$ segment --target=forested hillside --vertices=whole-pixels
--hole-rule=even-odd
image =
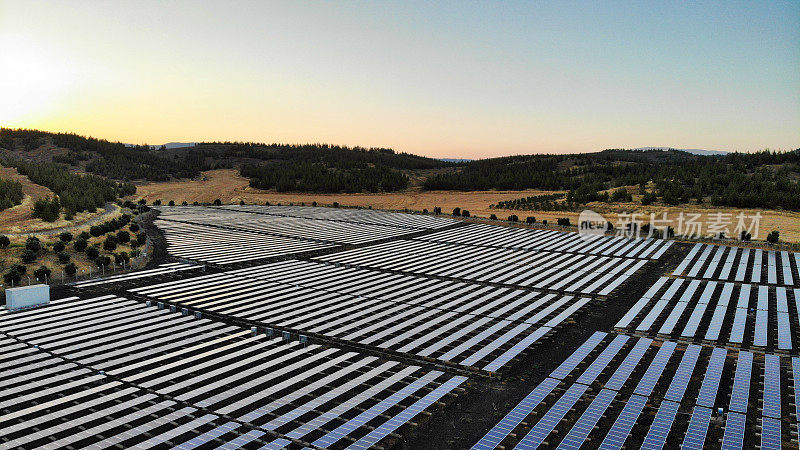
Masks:
[[[395,191],[405,189],[409,182],[407,171],[442,168],[453,164],[434,159],[396,152],[390,149],[334,146],[326,144],[308,144],[302,145],[226,142],[200,143],[193,147],[169,149],[146,146],[129,146],[104,140],[63,133],[50,133],[34,130],[15,130],[3,128],[0,132],[0,148],[10,151],[16,159],[25,158],[44,146],[54,147],[47,161],[121,181],[145,180],[154,181],[198,177],[201,171],[222,168],[239,168],[243,176],[250,178],[252,187],[284,191],[318,192],[327,193]]]
[[[706,201],[715,205],[800,210],[800,149],[792,152],[781,153],[765,151],[751,154],[734,153],[721,156],[699,156],[676,150],[665,151],[657,150],[643,151],[607,150],[602,152],[576,155],[542,155],[520,156],[482,160],[468,163],[461,171],[429,177],[423,186],[430,190],[486,190],[490,189],[519,190],[524,189],[569,190],[567,201],[582,203],[604,199],[600,191],[622,186],[640,186],[640,192],[647,195],[647,201],[660,200],[669,205]]]

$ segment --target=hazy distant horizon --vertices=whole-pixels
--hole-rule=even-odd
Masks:
[[[637,148],[667,142],[674,147],[750,152],[766,148],[786,150],[800,147],[800,2],[780,1],[736,2],[491,2],[221,2],[4,2],[0,8],[0,99],[0,126],[65,131],[136,144],[193,140],[203,141],[324,142],[348,146],[381,147],[438,158],[482,158],[516,154],[589,152],[609,148]]]

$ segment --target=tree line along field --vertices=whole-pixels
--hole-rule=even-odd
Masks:
[[[201,143],[193,147],[172,149],[133,146],[65,133],[4,129],[0,131],[0,157],[5,165],[14,167],[33,181],[52,190],[54,197],[35,205],[36,215],[48,221],[92,211],[117,197],[193,203],[230,202],[317,203],[422,211],[439,207],[446,213],[458,208],[474,216],[507,220],[510,216],[551,223],[567,218],[574,224],[580,211],[589,208],[608,215],[620,212],[676,212],[727,213],[728,208],[746,208],[749,213],[764,209],[763,236],[775,229],[783,231],[784,239],[797,240],[794,211],[800,209],[800,190],[797,183],[800,158],[798,151],[700,156],[676,150],[614,150],[574,155],[530,155],[454,163],[376,148],[352,148],[322,144],[292,145],[232,142]]]

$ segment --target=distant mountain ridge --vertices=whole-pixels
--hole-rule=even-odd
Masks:
[[[725,151],[714,150],[696,149],[683,149],[668,147],[639,147],[631,150],[637,151],[660,150],[665,151],[674,150],[681,151],[696,155],[703,156],[721,156],[729,153]]]

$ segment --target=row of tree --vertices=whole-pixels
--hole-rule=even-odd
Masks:
[[[333,168],[321,163],[304,162],[299,164],[278,162],[277,163],[248,164],[241,167],[241,175],[250,178],[250,186],[261,189],[275,189],[281,192],[293,191],[329,193],[349,193],[366,191],[371,192],[388,192],[401,190],[407,188],[409,181],[408,177],[399,171],[380,166],[374,167],[370,166],[351,168]]]
[[[527,189],[572,190],[566,200],[576,203],[586,203],[592,201],[623,201],[622,192],[615,198],[616,190],[606,199],[606,190],[623,186],[655,184],[655,189],[645,201],[651,203],[655,198],[672,205],[693,201],[707,201],[720,206],[776,208],[800,210],[800,149],[790,152],[775,152],[765,151],[749,154],[734,153],[721,156],[700,156],[677,150],[663,151],[659,150],[643,151],[609,150],[597,153],[574,155],[535,155],[488,159],[468,163],[461,171],[429,177],[424,184],[426,189],[463,190],[510,189]],[[629,200],[626,192],[624,199]]]
[[[21,183],[11,180],[0,179],[0,210],[3,210],[12,207],[21,203],[24,197]]]
[[[87,211],[92,212],[101,207],[107,202],[112,201],[120,197],[131,195],[136,192],[136,187],[129,183],[120,183],[96,175],[84,175],[72,173],[65,167],[57,164],[47,163],[40,164],[21,160],[5,160],[4,165],[16,167],[19,172],[27,176],[34,183],[47,187],[58,196],[58,207],[64,209],[69,216],[79,212]]]

